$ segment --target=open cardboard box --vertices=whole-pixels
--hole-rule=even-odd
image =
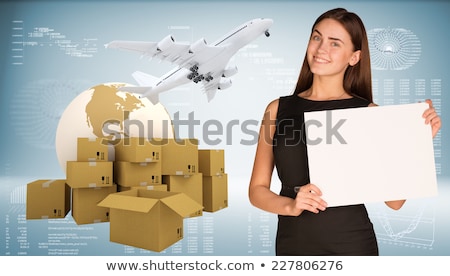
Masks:
[[[183,193],[179,193],[163,191],[156,191],[141,189],[132,189],[127,191],[111,194],[99,203],[98,206],[110,208],[110,241],[145,249],[153,251],[160,252],[183,238],[183,219],[185,218],[197,216],[202,213],[203,206]]]

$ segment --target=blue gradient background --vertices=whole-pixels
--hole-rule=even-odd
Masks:
[[[177,40],[193,42],[202,37],[211,43],[243,22],[259,17],[273,18],[274,22],[270,38],[260,37],[249,47],[238,53],[232,62],[238,66],[240,72],[232,78],[234,86],[219,93],[212,102],[208,104],[199,86],[192,84],[161,95],[161,101],[171,115],[177,112],[183,117],[192,111],[201,123],[211,119],[222,121],[224,126],[235,119],[241,123],[247,120],[259,121],[267,104],[277,97],[291,93],[304,55],[311,25],[319,14],[331,8],[341,6],[360,15],[368,30],[379,28],[404,28],[415,34],[421,43],[421,58],[410,68],[400,71],[386,70],[373,72],[373,78],[381,83],[386,79],[411,79],[413,87],[415,79],[441,79],[441,93],[435,97],[440,101],[438,110],[444,120],[437,147],[441,153],[435,158],[439,166],[438,180],[439,196],[431,199],[410,200],[399,212],[390,211],[382,204],[369,204],[368,208],[378,236],[381,255],[450,255],[450,191],[448,126],[449,110],[445,108],[449,100],[448,37],[450,1],[338,1],[271,1],[8,1],[0,3],[0,28],[2,37],[0,47],[0,120],[3,130],[0,147],[0,255],[61,255],[66,253],[83,255],[273,255],[276,226],[276,216],[256,209],[248,203],[247,190],[256,145],[242,145],[241,140],[250,140],[255,137],[235,126],[228,132],[213,138],[222,139],[220,144],[212,146],[202,144],[203,129],[196,126],[194,136],[200,139],[200,148],[225,148],[226,170],[229,176],[229,208],[213,214],[207,213],[202,217],[185,221],[185,239],[160,254],[109,242],[109,223],[77,226],[68,214],[67,219],[54,221],[25,221],[24,187],[27,183],[39,179],[66,178],[58,163],[54,143],[54,135],[60,114],[75,96],[90,87],[105,82],[126,82],[134,84],[131,73],[140,70],[158,76],[173,68],[169,63],[141,60],[136,54],[103,48],[104,44],[116,39],[157,41],[171,33]],[[24,46],[23,65],[13,65],[12,50],[13,20],[23,20],[24,33],[32,32],[35,27],[49,27],[81,45],[84,38],[94,39],[98,51],[88,58],[69,56],[56,45]],[[381,91],[374,97],[377,103],[399,103],[400,95],[390,95],[387,102]],[[387,235],[386,220],[398,236]],[[277,191],[280,187],[274,172],[273,190]],[[412,87],[410,101],[423,100],[420,96],[415,96]],[[49,245],[50,241],[65,242],[65,246]],[[186,129],[180,129],[181,138],[189,134]],[[169,26],[188,26],[188,29],[174,29]],[[255,133],[259,127],[252,125],[251,130]]]

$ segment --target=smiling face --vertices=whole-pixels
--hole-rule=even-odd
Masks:
[[[354,66],[359,61],[360,55],[360,51],[354,51],[354,47],[349,34],[341,24],[335,20],[331,19],[324,19],[317,24],[313,30],[308,44],[307,53],[307,58],[310,69],[313,74],[323,76],[343,76],[347,67],[349,66]]]

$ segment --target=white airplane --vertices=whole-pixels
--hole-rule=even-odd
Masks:
[[[270,35],[268,29],[273,24],[273,20],[269,19],[259,18],[247,22],[239,26],[212,44],[207,44],[206,40],[202,38],[190,45],[175,42],[173,35],[168,35],[159,42],[129,41],[113,41],[105,45],[106,48],[117,48],[139,52],[144,57],[156,58],[176,64],[176,68],[158,78],[139,71],[134,72],[132,75],[139,85],[136,87],[124,87],[120,90],[141,94],[149,99],[153,104],[159,103],[159,93],[172,89],[177,86],[185,84],[191,81],[195,83],[202,82],[207,96],[208,102],[212,100],[216,93],[217,89],[222,90],[230,87],[232,83],[229,77],[237,73],[237,67],[228,65],[229,59],[240,49],[264,33],[267,37]]]

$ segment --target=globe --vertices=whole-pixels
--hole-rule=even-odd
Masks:
[[[110,161],[114,161],[114,150],[113,146],[116,142],[125,137],[168,138],[173,138],[174,135],[171,118],[164,106],[160,103],[154,105],[146,98],[142,98],[132,93],[127,92],[125,88],[133,85],[125,83],[116,83],[112,82],[97,85],[84,91],[74,98],[66,108],[62,114],[58,124],[55,140],[55,144],[58,161],[65,174],[67,161],[77,161],[77,138],[100,138],[109,144],[109,153]]]

